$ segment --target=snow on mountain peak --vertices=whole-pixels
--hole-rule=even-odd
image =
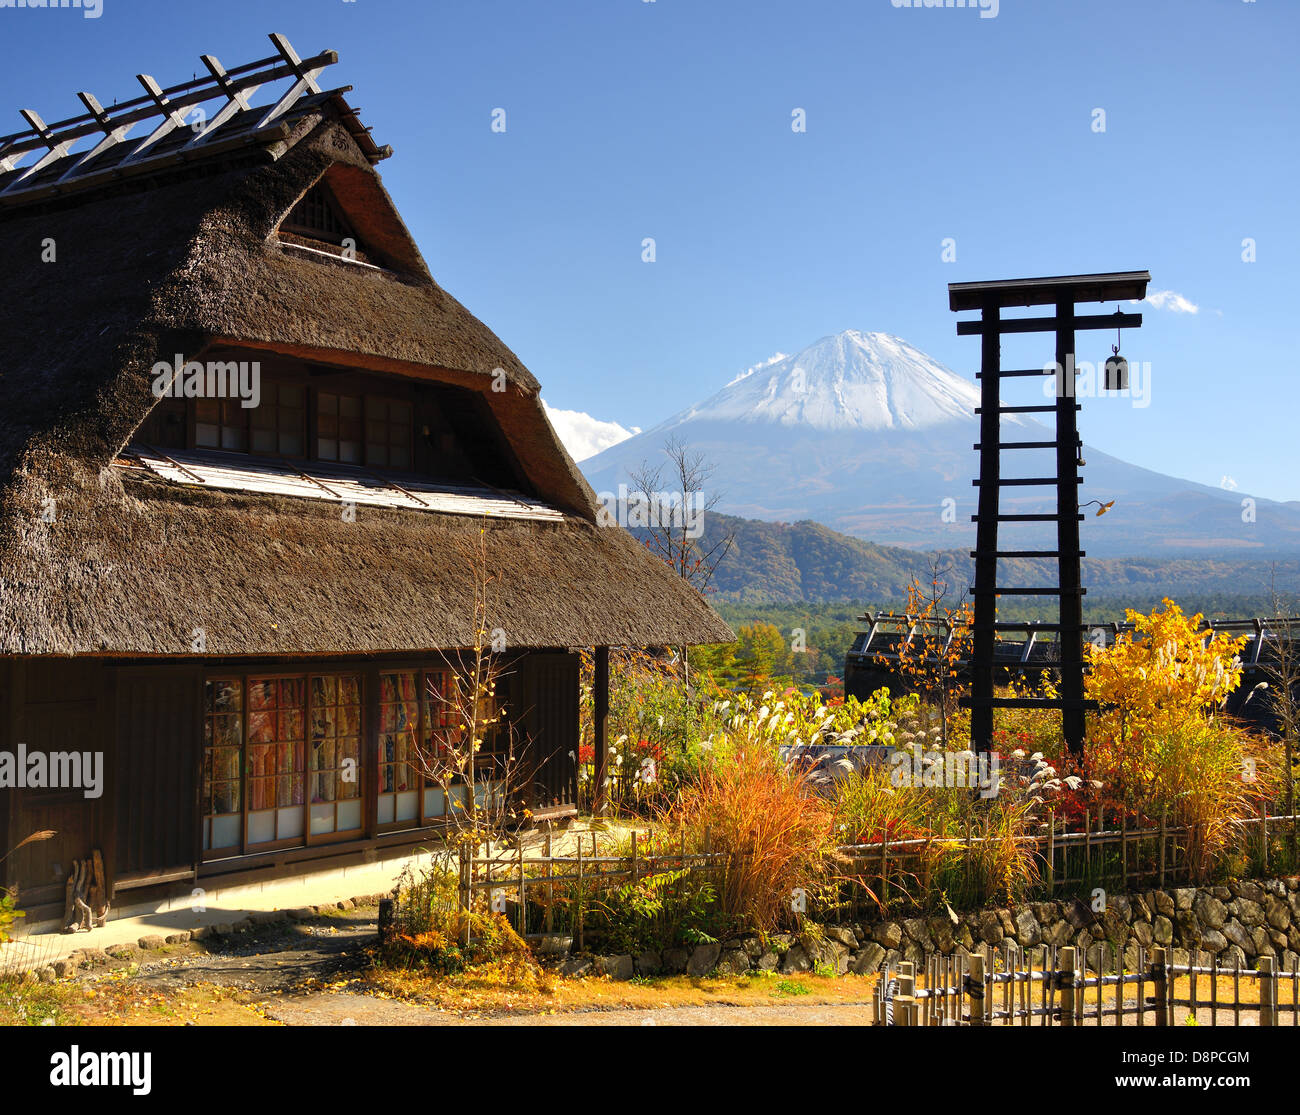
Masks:
[[[905,341],[888,333],[848,331],[821,339],[793,356],[780,357],[751,369],[705,401],[669,419],[664,428],[695,420],[735,420],[834,430],[916,430],[956,420],[969,420],[979,401],[979,389]]]

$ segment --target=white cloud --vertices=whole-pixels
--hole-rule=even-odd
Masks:
[[[751,367],[737,376],[725,386],[730,386],[747,378],[759,370],[772,365],[788,358],[787,354],[777,352],[767,359]]]
[[[550,421],[563,444],[575,461],[581,461],[592,456],[641,432],[639,427],[626,428],[616,422],[599,420],[584,412],[552,408],[543,401],[543,406]]]
[[[1225,475],[1221,478],[1220,485],[1222,489],[1230,491],[1238,489],[1238,484],[1232,476]]]
[[[1155,308],[1183,314],[1199,314],[1200,307],[1179,293],[1165,290],[1150,290],[1145,300]]]

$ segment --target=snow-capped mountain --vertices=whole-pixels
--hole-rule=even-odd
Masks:
[[[583,461],[581,467],[597,492],[616,492],[643,463],[661,464],[665,442],[674,437],[705,457],[716,469],[709,484],[719,497],[718,510],[743,517],[791,522],[810,519],[877,543],[926,548],[964,547],[973,544],[977,455],[979,388],[894,334],[850,331],[822,338],[793,356],[782,356],[737,377],[698,404]],[[1089,517],[1083,524],[1084,546],[1095,556],[1250,554],[1257,557],[1300,553],[1300,508],[1258,499],[1247,516],[1243,510],[1244,493],[1205,486],[1131,465],[1085,445],[1080,501],[1116,501],[1104,518]],[[1055,471],[1049,453],[1031,450],[1003,454],[1003,476],[1043,476]],[[1003,512],[1054,511],[1052,490],[1013,486],[1003,492]],[[1051,526],[1007,523],[1002,532],[1009,548],[1043,548],[1053,541]],[[1003,415],[1003,440],[1045,440],[1051,431],[1027,416]],[[1224,445],[1225,466],[1230,464],[1230,446]]]
[[[905,341],[889,334],[849,331],[823,338],[799,353],[750,370],[698,405],[674,416],[659,428],[666,429],[691,421],[718,420],[765,422],[823,430],[918,430],[953,421],[969,419],[980,395],[976,387]]]

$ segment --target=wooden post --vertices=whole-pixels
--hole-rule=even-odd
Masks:
[[[965,990],[970,1003],[969,1016],[970,1026],[982,1026],[988,1025],[985,974],[985,958],[982,953],[974,952],[967,957],[968,971]]]
[[[1077,962],[1077,950],[1073,945],[1061,948],[1059,955],[1059,969],[1056,973],[1061,994],[1061,1026],[1066,1027],[1073,1027],[1075,1023],[1075,998],[1078,979]]]
[[[899,985],[894,1004],[894,1018],[896,1026],[917,1026],[915,990],[914,962],[902,961],[899,964]]]
[[[596,790],[593,801],[593,811],[598,816],[603,815],[608,803],[606,780],[608,771],[608,735],[610,692],[610,667],[608,647],[596,647],[594,656],[593,711],[594,773],[596,783]]]
[[[975,562],[975,590],[971,663],[972,675],[971,746],[976,753],[991,753],[993,738],[995,680],[994,661],[995,641],[999,490],[1001,453],[1000,418],[1001,397],[999,307],[995,298],[986,298],[981,311],[981,325],[980,485],[978,499]]]
[[[1166,884],[1166,858],[1167,836],[1167,812],[1162,809],[1159,831],[1160,846],[1159,851],[1159,885],[1162,890]]]
[[[1259,806],[1261,830],[1262,860],[1265,873],[1269,871],[1270,863],[1268,830],[1268,815],[1266,802],[1262,799]]]
[[[527,928],[526,887],[524,865],[523,842],[522,837],[518,844],[519,915],[519,937],[525,937]]]
[[[635,885],[638,879],[638,867],[637,863],[638,853],[638,835],[635,829],[631,833],[631,882]]]
[[[1059,371],[1056,405],[1056,457],[1059,590],[1060,594],[1058,643],[1061,686],[1063,734],[1070,754],[1077,759],[1082,756],[1085,731],[1084,715],[1082,589],[1079,514],[1079,458],[1081,445],[1077,430],[1077,407],[1074,374],[1076,332],[1074,295],[1072,291],[1056,302],[1056,361]]]
[[[1170,1025],[1166,961],[1166,949],[1161,945],[1153,949],[1151,976],[1153,984],[1154,1009],[1156,1014],[1156,1026],[1165,1027]]]
[[[552,836],[548,828],[545,839],[545,847],[547,890],[546,930],[548,934],[553,932],[554,883],[550,880],[553,874],[552,851]]]
[[[1047,859],[1048,875],[1048,891],[1049,895],[1055,892],[1055,820],[1054,809],[1049,814],[1048,849]]]
[[[580,838],[577,844],[577,855],[576,876],[577,874],[575,912],[576,926],[576,940],[579,953],[583,950],[583,928],[582,905],[583,894],[582,887],[583,878],[582,865],[582,844]]]
[[[1270,956],[1261,956],[1258,961],[1258,968],[1260,1015],[1259,1026],[1276,1027],[1277,986],[1275,975],[1275,959]]]

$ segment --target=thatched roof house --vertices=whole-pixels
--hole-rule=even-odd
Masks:
[[[105,754],[108,786],[98,799],[64,789],[0,789],[0,848],[40,827],[61,834],[10,859],[10,879],[60,902],[66,866],[100,848],[117,888],[422,838],[448,806],[408,765],[404,733],[428,742],[435,718],[418,698],[443,679],[448,653],[475,644],[475,593],[488,581],[487,623],[513,663],[508,712],[534,747],[534,805],[572,805],[578,698],[575,647],[690,644],[730,639],[731,632],[697,593],[620,528],[600,525],[598,501],[549,426],[534,378],[507,346],[435,282],[373,166],[385,157],[339,91],[316,83],[332,53],[302,61],[276,36],[277,56],[228,74],[206,57],[212,77],[145,96],[50,128],[30,114],[31,130],[0,140],[0,338],[7,355],[0,384],[0,752],[47,747]],[[347,750],[361,763],[360,787],[313,793]],[[258,76],[292,83],[274,110],[240,99]],[[216,96],[224,108],[192,128],[189,107]]]

